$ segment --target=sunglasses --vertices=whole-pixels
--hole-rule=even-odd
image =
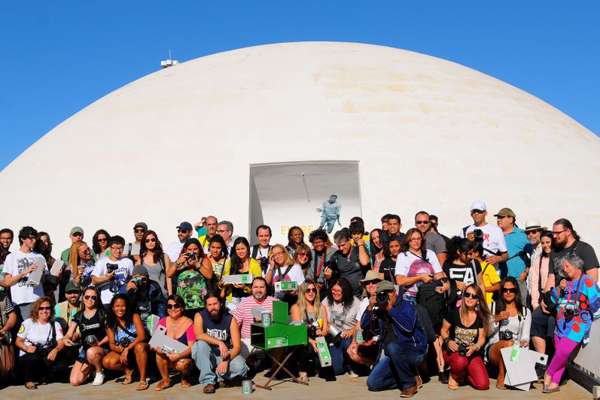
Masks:
[[[51,307],[39,307],[38,310],[41,311],[47,311],[51,310]]]
[[[510,217],[508,216],[497,215],[499,216],[495,217],[499,220]]]
[[[530,230],[532,231],[528,231],[527,230],[526,235],[530,235],[535,234],[541,231],[537,230]]]
[[[167,304],[167,308],[168,310],[177,309],[181,309],[181,305],[177,304]]]
[[[97,238],[98,242],[106,242],[107,240],[107,238],[98,238],[98,240]]]
[[[380,281],[378,280],[372,280],[364,282],[364,285],[375,284],[376,284]]]
[[[186,234],[190,231],[181,229],[177,231],[179,232],[180,233]]]
[[[463,297],[468,298],[477,299],[477,294],[470,292],[465,292],[463,295]]]
[[[427,224],[430,222],[426,220],[422,220],[424,221],[417,221],[415,222],[417,226],[418,225],[422,225]]]
[[[78,295],[79,293],[79,291],[70,291],[65,293],[67,294],[65,295]]]
[[[314,288],[308,288],[307,290],[306,288],[306,293],[315,293],[318,291]]]
[[[486,212],[481,210],[475,209],[473,210],[471,210],[471,214],[480,214]]]
[[[141,228],[136,228],[138,229],[134,229],[134,232],[138,233],[142,233],[146,231],[145,230]]]
[[[145,243],[149,243],[152,242],[152,243],[156,242],[156,239],[154,238],[149,238],[145,240]]]
[[[85,298],[83,299],[88,300],[93,300],[93,301],[97,300],[97,296],[91,295],[87,295],[83,297]]]
[[[502,288],[502,292],[505,293],[516,293],[517,291],[517,289],[515,288]]]

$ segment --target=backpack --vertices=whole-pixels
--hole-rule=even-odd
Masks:
[[[447,310],[447,305],[445,293],[440,293],[436,291],[436,288],[442,286],[442,281],[432,281],[432,282],[420,285],[417,293],[416,300],[417,304],[423,307],[427,312],[431,321],[432,326],[437,326],[442,323],[444,317]]]

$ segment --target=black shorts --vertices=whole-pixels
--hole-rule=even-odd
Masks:
[[[545,314],[539,306],[537,309],[533,311],[532,316],[531,332],[530,335],[532,337],[539,337],[545,339],[554,336],[555,322],[555,317],[552,315]]]

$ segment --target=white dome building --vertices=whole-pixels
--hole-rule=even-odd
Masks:
[[[387,47],[350,43],[310,42],[256,46],[204,57],[150,74],[107,95],[63,122],[34,144],[0,173],[2,225],[17,229],[28,224],[50,232],[58,250],[65,247],[70,226],[83,225],[88,241],[98,227],[131,238],[133,224],[141,219],[158,232],[164,244],[175,240],[175,226],[184,219],[193,222],[208,214],[233,221],[237,235],[248,235],[262,221],[272,226],[276,240],[282,241],[289,226],[298,224],[309,230],[318,226],[320,215],[315,209],[332,193],[339,194],[344,225],[352,215],[362,215],[368,227],[378,226],[381,214],[394,211],[403,218],[404,230],[413,223],[413,214],[422,208],[440,216],[440,231],[451,235],[470,222],[468,205],[475,199],[487,200],[490,216],[505,205],[513,208],[522,224],[528,218],[539,218],[546,226],[559,217],[569,217],[583,238],[600,249],[600,216],[598,207],[600,160],[600,139],[562,112],[519,89],[461,65],[420,54]]]

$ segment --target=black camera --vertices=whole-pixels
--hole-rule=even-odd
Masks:
[[[123,347],[124,348],[130,345],[132,341],[131,340],[129,337],[122,337],[118,342],[119,346]]]
[[[579,315],[578,304],[574,302],[568,301],[564,306],[564,315],[566,319],[570,319],[574,317]]]
[[[466,356],[468,351],[468,347],[466,344],[462,343],[461,343],[459,344],[458,345],[458,354],[462,356]]]
[[[111,273],[117,270],[118,268],[118,264],[107,263],[106,266],[107,272],[110,273]]]
[[[507,331],[500,331],[499,334],[499,339],[502,340],[508,341],[509,340],[513,340],[513,332],[509,330],[505,330]]]
[[[186,256],[188,260],[195,260],[196,258],[196,254],[193,252],[190,252],[186,253]]]
[[[266,257],[261,257],[259,260],[260,265],[262,270],[264,271],[268,270],[269,264],[269,259]]]
[[[376,304],[377,308],[383,310],[383,311],[387,310],[389,299],[388,292],[381,292],[376,294]]]

